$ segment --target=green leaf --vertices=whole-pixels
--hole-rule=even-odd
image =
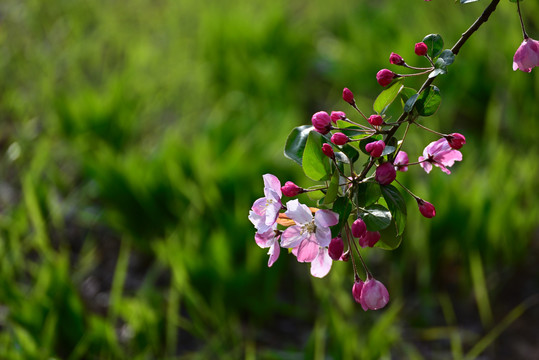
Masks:
[[[294,161],[300,165],[302,165],[303,154],[309,133],[314,130],[314,127],[310,125],[304,125],[295,128],[292,130],[287,139],[284,152],[284,155],[288,158]]]
[[[330,166],[329,159],[322,151],[322,146],[326,139],[319,133],[315,131],[311,131],[308,136],[303,153],[302,165],[305,175],[315,181],[319,181],[328,179],[330,174]]]
[[[359,153],[354,147],[349,144],[346,144],[341,147],[341,150],[346,156],[350,161],[355,162],[359,157]]]
[[[381,186],[381,191],[384,198],[386,202],[394,220],[396,228],[397,236],[401,236],[406,226],[407,210],[405,201],[402,195],[398,189],[391,185]]]
[[[385,156],[392,153],[396,150],[395,146],[386,145],[381,155],[381,156]]]
[[[333,202],[334,202],[337,197],[339,188],[339,172],[335,171],[332,177],[324,200],[324,204],[329,204]]]
[[[407,100],[404,106],[404,112],[408,113],[411,112],[419,96],[420,95],[416,93]]]
[[[393,102],[400,92],[404,87],[402,83],[404,79],[400,78],[393,82],[390,86],[380,93],[373,104],[373,108],[376,113],[381,114],[386,110],[389,105]]]
[[[352,204],[347,197],[338,197],[333,204],[332,210],[339,215],[339,222],[337,226],[331,227],[332,231],[332,237],[336,237],[341,230],[343,226],[348,220],[348,218],[352,210]]]
[[[436,112],[439,107],[441,102],[441,98],[440,91],[436,86],[431,85],[430,87],[425,90],[419,97],[416,102],[415,106],[420,116],[430,116],[436,113]]]
[[[451,65],[454,61],[455,57],[454,53],[449,49],[446,49],[442,51],[439,57],[440,60],[441,58],[444,62],[446,66],[447,66]]]
[[[402,241],[402,236],[383,236],[375,245],[375,247],[386,250],[393,250],[397,249],[400,245]]]
[[[380,187],[379,184],[372,182],[365,182],[357,185],[356,188],[357,191],[356,196],[358,206],[365,207],[377,202],[381,195]]]
[[[428,78],[433,78],[441,74],[446,74],[447,72],[447,66],[442,58],[438,58],[435,63],[435,70],[434,70],[430,73],[429,74]]]
[[[442,37],[438,34],[428,34],[423,40],[424,43],[428,46],[428,50],[427,54],[429,55],[431,59],[433,59],[439,55],[443,48],[444,43]]]
[[[375,204],[366,208],[364,213],[362,212],[361,216],[365,223],[368,231],[378,231],[382,230],[386,228],[390,225],[392,217],[390,211],[381,205]]]

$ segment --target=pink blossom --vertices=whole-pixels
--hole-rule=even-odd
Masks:
[[[383,120],[382,116],[376,114],[372,114],[368,119],[369,124],[373,125],[374,126],[379,126],[383,124]]]
[[[281,199],[282,195],[280,180],[275,176],[271,174],[263,174],[264,186],[264,191],[265,197],[257,199],[254,203],[249,214],[249,219],[260,234],[265,233],[273,226],[277,219],[279,212],[282,207]]]
[[[344,112],[340,111],[332,111],[330,117],[333,122],[334,123],[336,124],[338,120],[344,120],[346,119],[346,115]]]
[[[377,280],[373,278],[367,278],[361,290],[360,303],[364,311],[371,310],[377,310],[382,308],[386,306],[389,301],[389,294],[386,288],[382,283]]]
[[[343,145],[349,142],[350,141],[349,137],[344,134],[340,132],[336,132],[338,133],[333,134],[331,138],[331,142],[336,145]]]
[[[394,73],[390,70],[386,69],[382,69],[376,74],[377,81],[380,85],[384,87],[390,84],[395,77],[398,75]]]
[[[462,161],[462,155],[460,151],[451,148],[446,138],[442,138],[434,142],[432,142],[423,150],[423,156],[418,157],[419,163],[428,174],[432,169],[432,165],[439,167],[445,173],[449,174],[452,172],[446,167],[451,167],[455,161]]]
[[[415,49],[414,47],[415,54],[419,56],[423,56],[427,54],[428,50],[428,47],[424,42],[420,42],[415,44]]]
[[[287,210],[285,214],[297,224],[287,228],[283,233],[281,237],[281,246],[285,248],[295,248],[296,255],[299,262],[312,262],[319,254],[319,248],[328,246],[331,240],[331,231],[329,227],[337,224],[339,215],[329,210],[318,210],[313,217],[310,209],[305,204],[300,204],[298,200],[294,199],[287,202],[286,206]]]
[[[514,56],[513,61],[513,70],[515,71],[518,69],[524,72],[530,72],[534,67],[539,66],[539,41],[535,40],[531,38],[525,38],[517,50]]]
[[[292,182],[291,181],[287,181],[283,187],[281,189],[283,194],[288,197],[293,197],[304,192],[304,189],[298,186]]]
[[[434,205],[430,203],[419,198],[416,198],[420,213],[425,217],[428,218],[432,218],[436,215],[436,211]]]
[[[357,218],[353,223],[351,228],[352,234],[353,236],[357,238],[361,238],[367,231],[366,225],[364,221],[360,218]]]
[[[322,152],[327,156],[332,159],[335,157],[333,149],[330,144],[326,143],[324,143],[322,147]]]
[[[361,298],[361,292],[364,285],[364,283],[361,279],[357,278],[356,277],[352,290],[353,297],[354,299],[357,303],[361,303],[360,296]]]
[[[382,155],[383,151],[385,148],[385,143],[381,140],[377,141],[376,141],[368,143],[365,147],[366,151],[374,158],[379,157]]]
[[[398,153],[394,160],[394,165],[396,170],[403,172],[405,172],[408,170],[408,166],[409,160],[407,153],[401,150]]]
[[[329,255],[332,259],[336,261],[340,259],[343,254],[344,246],[342,238],[340,236],[336,236],[338,237],[333,238],[330,243],[328,247],[328,251]]]
[[[399,55],[395,53],[392,52],[389,59],[390,63],[396,65],[404,65],[405,63],[404,59]]]
[[[311,120],[315,130],[322,134],[327,134],[331,129],[331,119],[327,112],[321,111],[319,111],[313,115]]]
[[[455,149],[456,150],[460,149],[466,142],[465,138],[462,134],[458,133],[453,133],[445,137],[449,144],[451,148]]]
[[[396,176],[396,171],[393,165],[390,162],[386,162],[380,165],[379,165],[375,172],[375,179],[379,184],[384,185],[388,185],[395,180]]]
[[[281,232],[277,230],[277,223],[274,223],[272,227],[267,231],[261,234],[256,232],[255,236],[255,240],[258,245],[262,248],[269,248],[268,255],[269,255],[268,266],[270,268],[277,259],[278,259],[280,252],[279,242],[278,241],[281,235]]]
[[[381,236],[379,232],[377,231],[373,232],[369,231],[366,231],[364,235],[358,239],[358,243],[362,248],[367,247],[373,247],[379,240]]]
[[[342,96],[344,101],[345,101],[351,105],[354,105],[355,103],[354,96],[352,92],[347,88],[345,88],[344,87]]]
[[[311,267],[310,271],[312,276],[316,277],[321,278],[325,276],[329,273],[332,265],[332,258],[329,256],[327,247],[319,247],[317,256],[311,263]]]

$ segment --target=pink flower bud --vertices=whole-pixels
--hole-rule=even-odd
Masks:
[[[515,53],[513,60],[513,70],[515,71],[518,69],[524,72],[530,72],[534,67],[539,66],[539,41],[533,39],[528,37],[529,38],[525,38]]]
[[[434,205],[428,202],[418,198],[416,198],[419,208],[420,213],[425,217],[428,218],[432,218],[436,215],[436,211]]]
[[[368,143],[365,147],[366,150],[372,157],[377,158],[375,157],[380,157],[383,152],[385,148],[385,143],[381,140],[377,141]]]
[[[390,162],[386,162],[378,166],[375,173],[375,179],[379,184],[384,185],[389,185],[396,177],[396,172],[394,166]]]
[[[374,232],[366,231],[366,233],[360,238],[358,240],[359,245],[363,248],[366,247],[372,247],[379,241],[381,236],[379,232],[377,231]]]
[[[340,132],[336,132],[338,133],[333,134],[331,138],[331,142],[336,145],[343,145],[350,141],[350,139],[344,134]]]
[[[304,189],[298,186],[292,182],[291,181],[287,181],[283,187],[281,187],[282,194],[288,197],[293,197],[304,192]]]
[[[348,250],[341,256],[340,260],[345,262],[349,261],[350,257],[350,251]]]
[[[334,123],[336,124],[338,120],[344,120],[346,119],[346,115],[344,112],[340,111],[332,111],[330,117],[333,122]]]
[[[458,133],[453,133],[445,137],[449,144],[451,148],[457,150],[461,148],[466,142],[465,138],[462,134]]]
[[[379,126],[383,124],[383,120],[382,116],[376,114],[372,114],[368,119],[369,124],[373,125],[374,126]]]
[[[347,88],[345,88],[344,87],[342,96],[344,101],[345,101],[351,105],[354,105],[355,103],[354,96],[352,92]]]
[[[399,55],[395,53],[392,52],[389,59],[390,63],[396,65],[404,65],[405,63],[404,59]]]
[[[312,125],[314,126],[315,130],[319,132],[319,133],[326,134],[330,131],[331,127],[331,119],[329,115],[325,112],[321,111],[316,113],[312,116]]]
[[[357,238],[361,238],[367,231],[366,224],[360,217],[353,222],[351,229],[352,231],[352,235]]]
[[[401,150],[398,153],[394,160],[394,165],[396,170],[403,172],[405,172],[408,170],[408,166],[409,160],[407,153]]]
[[[382,308],[386,306],[389,301],[389,294],[386,288],[382,283],[375,279],[371,278],[367,278],[361,289],[360,303],[365,311],[370,310],[377,310]]]
[[[328,246],[328,253],[331,258],[335,261],[336,261],[340,260],[342,255],[343,255],[344,245],[341,237],[337,236],[331,240]]]
[[[326,143],[324,143],[322,147],[322,152],[327,156],[333,159],[335,158],[334,152],[333,149],[330,144]]]
[[[414,50],[416,55],[421,56],[423,56],[427,54],[428,50],[428,46],[423,42],[420,42],[415,44],[415,48]]]
[[[354,283],[352,290],[353,297],[354,299],[357,303],[361,303],[360,300],[362,288],[363,288],[364,284],[362,280],[358,278],[356,278],[356,280]]]
[[[376,77],[377,81],[380,85],[384,87],[390,84],[394,78],[398,76],[398,75],[387,69],[382,69],[377,73]]]

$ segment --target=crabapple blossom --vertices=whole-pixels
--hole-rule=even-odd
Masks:
[[[292,182],[291,181],[287,181],[283,187],[281,188],[282,192],[282,194],[288,197],[293,197],[304,192],[304,189],[298,186]]]
[[[389,294],[385,286],[379,281],[373,278],[367,278],[362,287],[361,292],[360,299],[360,303],[364,311],[371,310],[377,310],[382,308],[386,306],[389,301]]]
[[[399,55],[395,53],[392,52],[389,59],[390,63],[396,65],[404,65],[405,63],[404,59]]]
[[[460,149],[466,143],[466,139],[465,138],[462,134],[458,133],[452,133],[445,137],[449,144],[451,148],[452,148],[456,150]]]
[[[423,156],[420,156],[418,160],[423,169],[429,174],[432,169],[432,165],[439,167],[444,172],[447,174],[451,173],[447,167],[451,167],[455,161],[462,161],[462,155],[460,151],[453,149],[445,138],[440,138],[439,140],[430,143],[423,151]]]
[[[344,112],[340,111],[332,111],[330,117],[333,122],[334,123],[336,124],[338,120],[344,120],[346,119],[346,115]]]
[[[342,96],[344,101],[345,101],[348,103],[353,106],[355,103],[354,95],[353,94],[348,88],[344,88],[343,91]]]
[[[315,258],[311,263],[311,267],[310,271],[312,276],[316,277],[321,278],[327,275],[331,268],[332,263],[332,259],[328,253],[328,247],[319,247],[317,256]]]
[[[373,125],[374,126],[379,126],[383,124],[383,120],[382,116],[376,114],[372,114],[368,119],[369,124]]]
[[[395,180],[396,176],[396,171],[393,165],[390,162],[386,162],[378,166],[375,172],[375,179],[379,184],[384,185],[388,185]]]
[[[318,210],[313,217],[310,209],[305,204],[300,204],[298,199],[287,201],[285,214],[297,224],[287,228],[283,233],[281,237],[281,246],[285,248],[296,248],[296,255],[299,262],[312,262],[318,255],[319,251],[319,247],[327,247],[331,240],[331,231],[329,227],[337,224],[339,215],[329,210]]]
[[[363,236],[358,239],[358,243],[362,248],[367,247],[372,247],[379,241],[381,236],[379,232],[377,231],[372,232],[370,231],[366,231]]]
[[[365,147],[366,151],[374,158],[379,157],[382,155],[384,148],[385,150],[385,145],[384,141],[380,140],[368,143]]]
[[[353,297],[356,302],[361,304],[361,299],[360,301],[361,293],[362,289],[364,285],[364,282],[358,277],[357,277],[354,283],[352,290]]]
[[[256,243],[262,248],[269,248],[268,255],[269,255],[268,266],[270,268],[277,259],[278,259],[280,252],[279,242],[278,241],[281,235],[281,232],[277,230],[277,223],[274,223],[272,227],[267,231],[263,233],[255,233],[255,239]]]
[[[331,119],[327,112],[323,111],[319,111],[313,115],[311,120],[315,130],[322,134],[327,134],[331,129]]]
[[[340,132],[336,132],[338,133],[334,133],[331,138],[331,142],[335,144],[336,145],[343,145],[349,142],[350,141],[349,137],[344,134]]]
[[[322,147],[322,152],[327,156],[332,159],[335,158],[334,152],[333,149],[330,144],[326,143],[324,143]]]
[[[402,151],[399,151],[396,157],[395,157],[393,165],[394,165],[396,170],[403,172],[405,172],[408,170],[408,166],[409,160],[407,153],[401,150]]]
[[[398,76],[397,74],[396,74],[390,70],[386,69],[381,69],[376,75],[377,82],[382,86],[384,87],[390,84],[394,78]]]
[[[428,46],[423,42],[418,42],[420,43],[416,43],[415,46],[414,50],[415,54],[419,56],[423,56],[427,54],[428,50]]]
[[[353,222],[351,229],[353,237],[360,238],[367,232],[366,224],[360,217]]]
[[[428,218],[432,218],[436,215],[436,211],[434,205],[430,203],[419,198],[416,198],[420,213],[425,217]]]
[[[275,175],[270,174],[263,175],[265,197],[257,199],[254,203],[249,214],[249,219],[253,224],[257,230],[258,233],[265,233],[273,226],[277,219],[279,211],[282,207],[281,199],[282,195],[280,180]]]
[[[534,67],[539,66],[539,41],[526,37],[521,44],[515,53],[513,60],[513,70],[516,71],[517,69],[529,73]]]
[[[340,259],[343,254],[344,246],[342,238],[340,236],[336,236],[338,237],[333,238],[330,243],[328,247],[328,253],[331,258],[336,261]]]

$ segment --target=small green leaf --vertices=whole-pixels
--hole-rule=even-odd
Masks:
[[[341,147],[341,150],[346,156],[350,161],[355,162],[359,157],[359,153],[354,147],[349,144],[346,144]]]
[[[420,95],[416,93],[407,100],[404,106],[404,112],[408,113],[412,111],[413,107],[415,104],[419,96]]]
[[[431,85],[430,87],[425,90],[419,97],[416,102],[415,106],[420,116],[430,116],[436,113],[436,112],[439,107],[441,102],[441,98],[440,91],[436,86]]]
[[[309,133],[315,128],[310,125],[305,125],[294,128],[289,135],[286,142],[284,153],[285,156],[294,161],[300,165],[302,165],[303,154]]]
[[[352,204],[347,197],[338,197],[333,204],[332,210],[338,214],[339,214],[339,222],[337,226],[331,227],[332,233],[332,237],[336,237],[341,230],[343,226],[348,220],[348,218],[352,210]]]
[[[394,152],[397,149],[394,146],[386,145],[381,155],[381,156],[385,156]]]
[[[365,207],[377,202],[381,195],[380,187],[379,184],[372,182],[365,182],[359,184],[356,186],[357,190],[357,204],[361,207]]]
[[[393,250],[397,249],[400,245],[402,241],[402,236],[383,236],[375,245],[375,247],[386,250]]]
[[[404,78],[400,78],[395,80],[391,85],[379,94],[374,103],[373,106],[374,111],[379,114],[382,114],[389,105],[393,102],[400,92],[404,87],[402,84]]]
[[[444,62],[446,66],[447,66],[451,65],[454,61],[455,57],[454,53],[449,49],[446,49],[442,51],[439,57],[439,59],[443,59]]]
[[[302,165],[305,175],[315,181],[319,181],[328,179],[330,174],[330,166],[328,157],[322,152],[322,146],[326,139],[319,133],[315,131],[311,131],[308,136],[303,154]]]
[[[364,213],[362,212],[361,216],[365,223],[368,231],[378,231],[382,230],[386,228],[390,225],[392,217],[390,211],[381,205],[375,204],[366,208]]]
[[[433,59],[439,55],[443,48],[444,43],[442,37],[438,34],[428,34],[423,40],[423,42],[427,45],[428,49],[427,55],[428,54],[429,55],[431,59]]]
[[[406,224],[407,212],[406,204],[404,199],[402,195],[398,189],[391,185],[381,186],[381,191],[384,198],[386,202],[394,220],[396,228],[397,236],[401,236],[404,230]]]
[[[332,177],[324,200],[324,204],[329,204],[333,202],[337,198],[339,187],[339,172],[335,171]]]

